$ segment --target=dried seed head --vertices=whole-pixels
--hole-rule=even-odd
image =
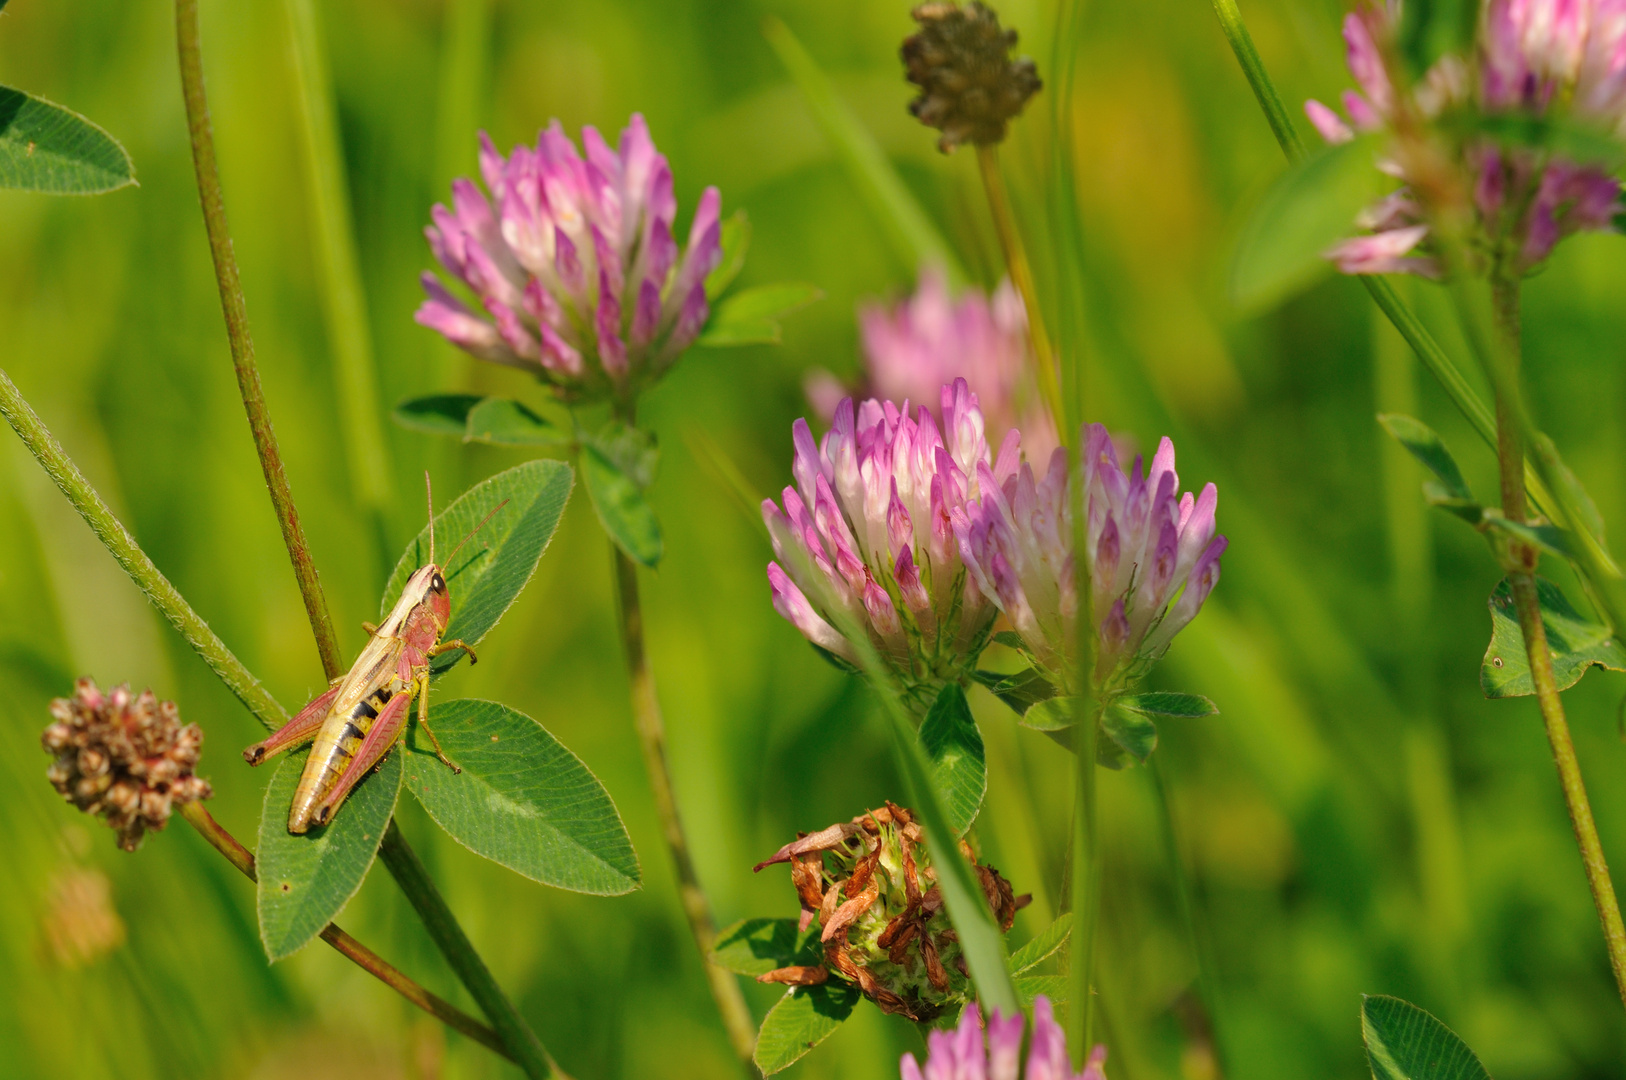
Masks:
[[[47,778],[63,797],[85,812],[102,816],[119,834],[120,847],[134,852],[146,832],[163,829],[175,804],[210,798],[213,792],[206,781],[193,775],[202,746],[202,733],[196,724],[182,726],[174,702],[160,702],[150,690],[134,696],[124,684],[105,694],[89,678],[78,679],[73,696],[51,702],[52,722],[42,734],[42,747],[56,758],[47,770]]]
[[[826,963],[820,967],[782,968],[758,977],[760,981],[809,986],[832,976],[854,984],[883,1010],[926,1023],[967,1001],[971,990],[959,940],[949,921],[921,829],[910,811],[891,804],[812,834],[804,834],[756,868],[789,861],[800,904],[804,931],[817,920]],[[992,867],[974,866],[1002,930],[1009,930],[1019,904],[1010,886]]]
[[[920,87],[921,93],[910,105],[911,114],[925,124],[943,132],[937,146],[947,154],[963,141],[981,145],[999,143],[1005,136],[1007,121],[1020,113],[1028,99],[1042,87],[1033,60],[1026,58],[1013,59],[1008,55],[1018,39],[1015,31],[1002,30],[996,14],[978,0],[964,7],[952,2],[922,3],[911,12],[921,30],[904,41],[900,54],[906,65],[908,81]]]

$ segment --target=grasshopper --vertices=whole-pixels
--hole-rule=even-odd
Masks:
[[[450,619],[450,594],[441,565],[435,562],[433,495],[429,492],[430,560],[411,575],[393,609],[380,626],[362,623],[370,639],[349,671],[269,738],[244,750],[243,757],[254,766],[276,754],[314,740],[314,748],[304,767],[290,810],[288,830],[296,835],[329,823],[350,791],[387,753],[404,732],[413,696],[417,696],[419,723],[441,761],[456,773],[462,769],[446,757],[428,722],[429,660],[447,651],[462,650],[476,663],[475,650],[461,640],[440,641]],[[447,561],[450,566],[462,546],[507,502],[503,501],[459,543]]]

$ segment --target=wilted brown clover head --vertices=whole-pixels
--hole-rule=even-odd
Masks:
[[[996,14],[977,0],[964,7],[952,2],[921,3],[911,14],[922,29],[905,40],[901,49],[908,80],[922,90],[910,106],[911,114],[925,124],[943,132],[937,144],[944,153],[950,152],[963,141],[983,146],[1004,140],[1007,121],[1020,113],[1028,99],[1042,87],[1033,60],[1026,58],[1013,59],[1008,55],[1018,39],[1015,31],[1002,30]]]
[[[46,772],[49,780],[65,799],[87,813],[100,816],[119,833],[119,846],[127,851],[137,850],[145,832],[163,829],[174,805],[212,797],[211,785],[194,775],[203,737],[197,724],[181,725],[176,704],[159,700],[148,689],[136,697],[125,683],[104,694],[89,677],[77,680],[73,697],[56,699],[50,704],[53,721],[42,734],[42,747],[57,758]]]
[[[800,928],[805,931],[817,917],[825,960],[824,965],[785,967],[757,977],[759,981],[803,985],[822,984],[833,976],[854,984],[884,1011],[925,1023],[969,999],[969,977],[956,932],[952,928],[921,829],[909,811],[890,802],[885,807],[799,838],[754,869],[789,861],[802,909]],[[971,861],[1002,931],[1008,931],[1020,904],[1011,887],[992,867],[978,865],[968,846],[961,841],[961,849]]]

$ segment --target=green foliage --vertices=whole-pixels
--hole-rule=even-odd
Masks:
[[[641,885],[638,861],[619,814],[606,791],[586,765],[529,716],[488,700],[456,700],[434,705],[429,722],[448,757],[463,769],[456,774],[440,761],[422,732],[413,734],[406,764],[406,786],[448,834],[475,852],[538,882],[577,892],[617,896]]]
[[[489,397],[475,404],[467,414],[464,441],[479,442],[495,445],[545,447],[553,448],[567,446],[571,440],[569,434],[517,401],[494,397]]]
[[[1129,764],[1130,760],[1143,764],[1156,748],[1158,735],[1155,723],[1145,714],[1115,704],[1107,707],[1101,718],[1101,732],[1108,737],[1097,741],[1097,761],[1109,768],[1120,769]]]
[[[983,742],[963,690],[958,684],[951,683],[944,686],[920,727],[918,735],[920,745],[931,765],[933,783],[940,796],[955,836],[963,835],[977,817],[987,788],[987,777]]]
[[[1363,1000],[1361,1015],[1363,1036],[1374,1080],[1490,1080],[1489,1075],[1471,1049],[1450,1029],[1429,1013],[1403,1000],[1387,996],[1366,996]]]
[[[1439,498],[1471,503],[1473,496],[1455,460],[1439,435],[1431,428],[1412,417],[1399,414],[1380,414],[1377,421],[1436,477],[1430,494]]]
[[[1037,704],[1055,697],[1059,689],[1037,668],[1028,668],[1010,675],[978,670],[972,676],[986,687],[1020,716],[1026,716]],[[1036,714],[1035,722],[1041,718]]]
[[[267,788],[257,844],[257,902],[262,946],[272,962],[285,958],[305,946],[340,913],[362,885],[394,810],[402,780],[402,753],[392,751],[355,786],[328,827],[313,827],[302,836],[288,833],[287,822],[293,796],[310,751],[305,749],[287,755],[278,765]]]
[[[1593,621],[1575,610],[1556,584],[1537,575],[1536,583],[1544,630],[1552,658],[1554,679],[1559,690],[1565,690],[1577,683],[1590,667],[1596,666],[1618,671],[1626,670],[1626,650],[1608,626]],[[1481,665],[1480,684],[1486,698],[1529,696],[1535,694],[1524,637],[1520,627],[1509,580],[1503,578],[1488,600],[1492,622],[1492,638]]]
[[[1115,704],[1119,707],[1139,714],[1185,718],[1200,718],[1219,714],[1219,708],[1208,698],[1198,695],[1170,692],[1149,692],[1117,698]]]
[[[1015,979],[1014,983],[1018,997],[1023,1009],[1031,1009],[1037,996],[1045,996],[1059,1010],[1066,1004],[1069,996],[1068,976],[1063,975],[1024,975]]]
[[[466,437],[468,420],[471,411],[485,399],[481,395],[465,394],[437,394],[400,402],[392,412],[397,423],[409,429],[430,434]]]
[[[67,108],[9,87],[0,87],[0,187],[51,194],[98,194],[135,184],[133,164],[122,146],[113,137],[92,122]]]
[[[736,211],[722,222],[720,228],[720,239],[721,257],[718,264],[706,278],[705,290],[708,301],[714,303],[728,289],[743,267],[751,236],[751,226],[744,209]]]
[[[711,954],[711,961],[724,969],[741,975],[756,976],[789,965],[818,965],[823,960],[816,929],[812,928],[806,934],[798,932],[796,919],[753,918],[741,921],[724,928],[719,932]]]
[[[1290,168],[1265,195],[1240,236],[1232,267],[1231,290],[1234,303],[1246,312],[1259,312],[1270,308],[1332,269],[1324,254],[1335,242],[1355,232],[1354,219],[1359,211],[1380,194],[1375,159],[1378,148],[1373,137],[1361,137],[1345,143],[1318,149]]]
[[[1401,7],[1400,27],[1397,35],[1400,54],[1413,79],[1420,80],[1437,61],[1448,54],[1465,60],[1469,55],[1480,7],[1478,0],[1410,0]]]
[[[493,476],[470,489],[435,517],[436,559],[449,560],[456,545],[491,514],[490,520],[458,551],[455,563],[442,563],[451,599],[451,619],[443,639],[461,639],[475,646],[496,623],[529,581],[558,524],[572,486],[571,468],[561,461],[530,461]],[[430,560],[429,529],[427,525],[399,559],[386,587],[381,612],[387,615],[411,574]],[[439,674],[457,663],[464,654],[459,650],[438,655],[431,663],[432,674]]]
[[[773,1075],[794,1063],[821,1042],[830,1037],[851,1014],[861,995],[857,989],[843,982],[833,981],[817,986],[792,988],[765,1016],[759,1032],[753,1060],[765,1076]]]
[[[602,430],[582,447],[580,458],[583,480],[598,518],[607,535],[633,560],[649,568],[654,568],[663,556],[664,544],[660,524],[644,493],[652,481],[658,458],[658,449],[652,437],[639,429],[616,422]]]
[[[1071,912],[1064,912],[1048,927],[1010,957],[1009,968],[1013,976],[1023,975],[1056,953],[1069,940],[1073,918]]]
[[[719,347],[755,344],[778,344],[783,336],[778,320],[822,298],[824,294],[817,286],[806,283],[788,282],[761,286],[736,293],[723,302],[714,312],[696,343],[702,346]]]

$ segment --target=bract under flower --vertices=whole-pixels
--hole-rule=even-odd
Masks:
[[[776,609],[816,645],[855,664],[859,654],[833,623],[862,627],[874,647],[913,691],[955,676],[978,655],[996,612],[980,592],[968,588],[951,520],[968,500],[978,497],[984,476],[1012,476],[1019,457],[1019,434],[1009,433],[997,461],[992,463],[977,398],[963,378],[941,389],[942,428],[924,405],[911,415],[909,402],[843,400],[823,441],[816,443],[804,419],[793,425],[795,486],[784,488],[782,507],[767,499],[762,507],[778,559],[767,567]]]
[[[582,129],[583,158],[557,121],[541,133],[535,147],[519,146],[505,159],[482,133],[481,171],[489,197],[469,178],[454,181],[452,207],[436,204],[426,235],[438,262],[475,295],[486,314],[472,311],[429,272],[422,277],[428,298],[415,314],[418,321],[479,358],[533,372],[571,401],[610,396],[627,398],[665,372],[698,335],[710,313],[703,282],[721,258],[718,191],[710,187],[702,194],[683,250],[674,240],[676,205],[670,168],[653,144],[642,116],[634,114],[613,151],[592,126]]]

